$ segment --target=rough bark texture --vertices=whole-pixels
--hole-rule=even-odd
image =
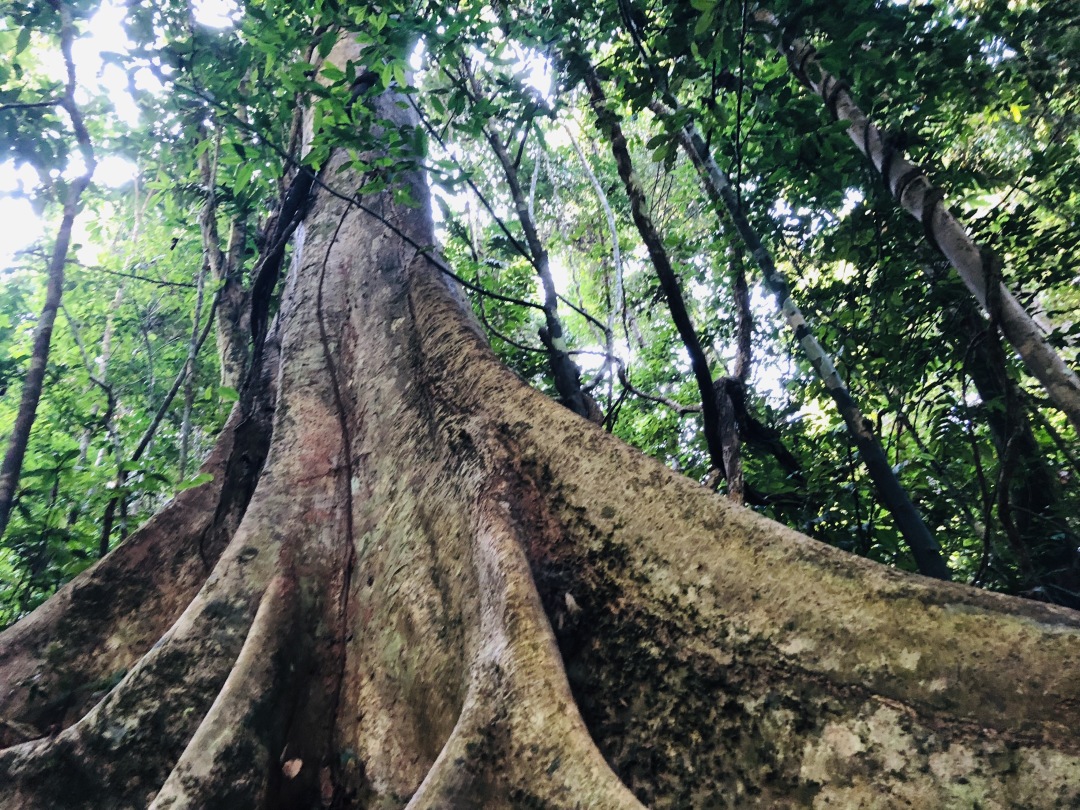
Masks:
[[[1080,801],[1080,615],[900,573],[824,546],[738,507],[651,460],[518,381],[490,352],[457,293],[423,250],[433,239],[428,211],[395,206],[389,194],[362,201],[369,213],[322,193],[308,216],[281,310],[282,368],[270,455],[242,523],[187,607],[97,705],[62,732],[0,752],[0,808],[434,807],[796,807],[800,806],[1069,807]],[[31,635],[17,628],[0,637],[4,656],[34,656]],[[137,552],[130,540],[100,565],[117,565]],[[424,199],[421,177],[410,176],[414,198]],[[136,611],[109,634],[122,639]],[[142,613],[158,612],[157,600],[143,597]],[[41,609],[64,613],[63,597]]]

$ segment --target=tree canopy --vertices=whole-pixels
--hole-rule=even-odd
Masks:
[[[264,273],[266,252],[287,253],[289,189],[301,173],[332,193],[376,194],[413,166],[427,169],[446,269],[462,283],[494,349],[523,379],[674,469],[828,544],[904,569],[918,568],[901,518],[866,465],[866,429],[954,579],[1061,604],[1080,605],[1076,518],[1080,487],[1075,422],[1008,337],[998,293],[975,300],[951,267],[933,218],[947,207],[977,247],[984,289],[1005,289],[1066,368],[1075,367],[1080,330],[1076,281],[1078,48],[1070,3],[723,3],[719,2],[491,4],[288,2],[111,4],[8,2],[0,26],[0,138],[5,195],[32,206],[41,234],[19,245],[0,277],[0,426],[14,426],[65,213],[74,214],[41,394],[0,547],[0,622],[12,623],[115,544],[177,491],[205,482],[197,467],[245,384],[245,369],[277,306],[276,274]],[[419,127],[378,126],[367,101],[395,88],[419,114]],[[333,149],[347,149],[365,184],[341,190],[323,169]],[[363,44],[364,66],[323,63],[343,30]],[[915,176],[900,177],[900,160],[922,169],[921,221],[903,213]],[[729,206],[709,183],[703,159],[727,182]],[[847,104],[871,122],[853,136]],[[846,424],[836,384],[859,414]]]
[[[0,786],[0,808],[411,807],[1075,806],[1080,799],[1080,592],[1076,250],[1076,9],[1060,3],[947,4],[646,2],[479,4],[182,0],[147,4],[16,0],[1,7],[0,203],[21,242],[0,274],[0,429]]]

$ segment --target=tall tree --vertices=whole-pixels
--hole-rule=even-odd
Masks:
[[[59,1],[49,3],[59,22],[60,49],[65,71],[64,81],[59,99],[48,102],[37,102],[36,106],[56,107],[62,109],[67,116],[83,162],[82,171],[69,183],[60,185],[63,202],[63,213],[48,266],[48,282],[45,302],[35,328],[31,361],[23,386],[17,416],[8,437],[3,460],[0,464],[0,537],[5,534],[28,443],[41,395],[50,351],[53,329],[63,293],[65,266],[67,262],[75,220],[79,212],[83,194],[92,179],[96,162],[92,142],[76,99],[76,69],[72,54],[72,48],[76,33],[70,9]],[[17,103],[11,106],[16,109],[24,105]]]
[[[279,239],[262,239],[256,268],[280,263],[296,224],[290,269],[276,309],[267,304],[248,379],[202,470],[205,475],[117,548],[0,637],[0,807],[665,807],[857,805],[962,806],[1002,801],[1018,807],[1069,806],[1080,802],[1080,616],[1071,610],[903,573],[831,548],[733,503],[638,451],[527,385],[493,354],[463,290],[517,306],[517,300],[459,272],[439,251],[406,64],[418,31],[455,40],[493,30],[488,9],[448,11],[436,26],[359,3],[326,7],[349,16],[311,19],[306,7],[249,5],[244,41],[261,43],[260,64],[278,64],[285,42],[316,57],[285,66],[280,76],[306,103],[304,168],[282,147]]]
[[[904,157],[895,136],[882,132],[857,105],[843,82],[823,68],[813,46],[785,31],[771,11],[759,10],[754,18],[768,25],[778,49],[785,57],[798,79],[822,98],[832,115],[843,123],[852,141],[874,166],[899,204],[923,225],[928,240],[945,255],[971,293],[1023,359],[1029,371],[1041,382],[1055,404],[1065,413],[1076,432],[1080,434],[1080,379],[1050,343],[1035,320],[1001,280],[1000,260],[989,249],[980,247],[943,202],[945,192],[931,183],[924,171]]]
[[[543,308],[545,323],[539,333],[546,350],[554,384],[564,404],[576,413],[587,418],[591,415],[586,395],[581,389],[580,373],[569,354],[562,320],[559,315],[557,293],[551,272],[548,252],[542,242],[518,175],[521,153],[530,137],[531,121],[526,120],[517,159],[512,158],[498,132],[494,131],[490,124],[483,127],[483,134],[502,168],[515,210],[526,238],[528,258],[534,267],[543,289]],[[488,103],[467,57],[462,57],[461,81],[468,88],[472,103],[485,109]]]

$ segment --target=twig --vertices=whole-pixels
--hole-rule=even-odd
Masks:
[[[687,406],[665,397],[648,394],[637,389],[629,382],[625,370],[620,366],[617,373],[620,382],[627,391],[642,399],[664,405],[675,411],[678,415],[682,416],[691,413],[700,413],[702,409],[700,405],[692,406]]]

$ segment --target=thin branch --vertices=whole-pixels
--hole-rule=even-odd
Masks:
[[[604,329],[609,345],[613,339],[613,320],[616,309],[620,314],[628,346],[630,342],[629,331],[626,320],[626,304],[623,280],[623,270],[618,233],[614,214],[603,188],[583,151],[568,126],[564,126],[564,130],[595,193],[604,213],[612,245],[612,259],[615,277],[614,292],[614,305],[609,311],[609,320]],[[611,352],[611,345],[607,347]]]
[[[6,112],[10,110],[31,109],[53,107],[62,104],[62,99],[58,98],[35,102],[18,102],[0,105],[0,113]]]
[[[176,282],[156,279],[131,273],[111,270],[98,266],[83,265],[76,260],[69,260],[69,263],[74,264],[86,270],[126,278],[142,281],[153,285],[184,288],[196,288],[197,284],[185,282]]]
[[[625,371],[620,365],[617,372],[620,382],[627,391],[640,398],[649,401],[661,404],[675,411],[678,415],[683,416],[690,413],[701,413],[702,409],[700,405],[690,406],[684,405],[668,398],[660,396],[648,394],[634,387],[629,381]]]
[[[576,312],[588,320],[600,329],[605,331],[605,325],[596,318],[561,294],[557,294],[558,300],[564,303]]]
[[[532,264],[534,260],[527,248],[514,236],[505,223],[494,210],[483,193],[472,179],[470,174],[447,146],[443,138],[435,129],[411,96],[407,96],[408,100],[424,127],[461,171],[466,183],[477,195],[481,203],[492,217],[496,224],[519,254]]]
[[[67,80],[62,106],[67,113],[85,166],[85,172],[70,183],[63,207],[63,214],[50,260],[45,302],[34,333],[30,364],[25,378],[16,417],[9,434],[7,447],[0,468],[0,537],[6,530],[30,436],[42,392],[50,351],[52,334],[64,287],[64,272],[75,219],[80,210],[82,194],[89,185],[96,165],[92,144],[80,111],[74,100],[76,87],[75,66],[72,56],[72,46],[76,33],[69,7],[58,0],[51,0],[51,4],[61,18],[60,47],[66,68]]]
[[[133,463],[139,460],[151,441],[187,375],[189,367],[188,357],[185,361],[173,384],[157,410],[150,424],[144,432],[136,448],[127,461]],[[117,506],[125,496],[120,492],[107,502],[102,521],[102,530],[99,540],[99,556],[103,557],[109,552],[109,542]],[[201,348],[212,330],[221,289],[216,293],[209,309],[208,317],[195,349],[196,355]],[[124,464],[117,460],[120,467],[115,484],[116,489],[121,489],[126,481],[127,470],[123,469]]]
[[[508,190],[528,245],[531,262],[542,286],[545,327],[540,333],[540,338],[547,349],[549,364],[554,384],[562,402],[584,418],[588,418],[589,408],[581,390],[580,371],[567,353],[565,331],[558,312],[558,300],[567,300],[558,294],[550,271],[549,254],[540,236],[535,220],[532,216],[535,186],[539,162],[534,166],[532,189],[527,197],[521,185],[518,167],[507,151],[507,146],[492,126],[482,124],[481,132],[502,168]],[[462,59],[460,69],[461,80],[473,90],[470,96],[475,106],[478,100],[485,101],[483,91],[467,57]]]
[[[516,341],[495,328],[488,320],[486,312],[481,303],[478,308],[481,322],[490,333],[504,342],[520,350],[532,353],[547,354],[547,350],[543,348],[533,347]]]

